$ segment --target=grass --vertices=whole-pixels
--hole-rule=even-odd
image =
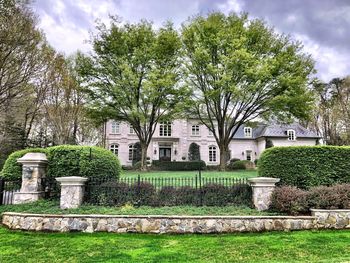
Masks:
[[[92,206],[84,205],[77,209],[61,210],[57,201],[50,201],[42,200],[38,202],[18,205],[8,205],[0,206],[0,214],[4,212],[20,212],[44,214],[102,214],[121,215],[125,214],[132,215],[242,215],[275,215],[278,213],[264,212],[260,212],[254,209],[247,207],[227,206],[219,207],[211,206],[213,207],[205,206],[201,207],[189,206],[158,207],[141,206],[137,208],[129,205],[126,205],[122,207],[114,207]]]
[[[51,233],[10,231],[0,226],[0,262],[72,262],[200,262],[338,262],[350,262],[350,231],[313,231],[257,233],[214,235],[157,235],[145,234],[77,233]]]
[[[193,177],[198,174],[198,171],[150,171],[146,172],[136,171],[131,171],[123,170],[121,177],[128,178],[137,178],[138,174],[143,177],[152,178],[162,178],[166,177],[177,178],[184,178]],[[235,171],[227,171],[223,172],[217,171],[202,171],[202,177],[207,178],[211,177],[224,178],[248,178],[257,176],[257,170],[239,170]]]

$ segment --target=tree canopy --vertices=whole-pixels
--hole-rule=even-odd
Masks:
[[[309,55],[303,53],[301,44],[293,41],[287,36],[277,34],[261,20],[249,20],[246,14],[237,15],[233,13],[227,16],[221,13],[212,13],[207,16],[197,16],[185,23],[182,28],[182,37],[184,52],[184,70],[187,83],[193,89],[192,100],[189,109],[191,117],[196,116],[213,133],[220,150],[220,167],[224,170],[229,144],[240,126],[252,120],[273,117],[287,122],[293,118],[306,118],[312,106],[312,96],[307,87],[314,69],[313,62]]]
[[[142,169],[145,168],[147,149],[155,130],[157,123],[170,119],[180,110],[179,105],[186,94],[186,89],[178,84],[179,74],[179,55],[181,43],[178,33],[170,23],[157,30],[153,28],[151,23],[144,21],[136,24],[122,23],[116,17],[112,17],[110,27],[100,23],[97,28],[98,32],[92,39],[94,53],[90,56],[81,56],[79,60],[80,67],[79,72],[83,78],[86,92],[89,96],[88,106],[95,118],[101,116],[130,123],[139,139],[142,151],[141,157]]]

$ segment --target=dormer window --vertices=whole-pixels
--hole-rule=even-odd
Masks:
[[[295,141],[296,137],[295,135],[295,131],[293,130],[288,130],[287,132],[288,140],[291,141]]]
[[[244,127],[244,137],[247,138],[252,138],[252,128],[250,127]]]

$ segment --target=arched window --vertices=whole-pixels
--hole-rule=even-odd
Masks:
[[[111,130],[112,134],[116,134],[120,133],[120,123],[115,121],[112,121],[111,128]]]
[[[160,122],[159,131],[159,136],[167,137],[171,136],[171,122],[162,122],[161,124]]]
[[[128,156],[128,160],[131,161],[133,160],[134,156],[134,151],[135,147],[134,149],[134,144],[130,144],[129,147]]]
[[[252,138],[252,128],[250,127],[244,127],[244,137],[247,138]]]
[[[293,130],[288,130],[287,133],[289,142],[290,141],[295,141],[296,137],[295,135],[295,131]]]
[[[217,160],[217,150],[215,146],[209,146],[209,162],[216,162]]]
[[[191,131],[192,136],[199,136],[200,134],[200,126],[198,125],[192,125],[191,129],[192,133]]]
[[[112,153],[114,153],[117,157],[118,155],[119,145],[117,144],[111,144],[109,148]]]

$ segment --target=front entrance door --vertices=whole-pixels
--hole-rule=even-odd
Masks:
[[[162,161],[171,161],[171,147],[160,147],[159,150],[159,160]]]

